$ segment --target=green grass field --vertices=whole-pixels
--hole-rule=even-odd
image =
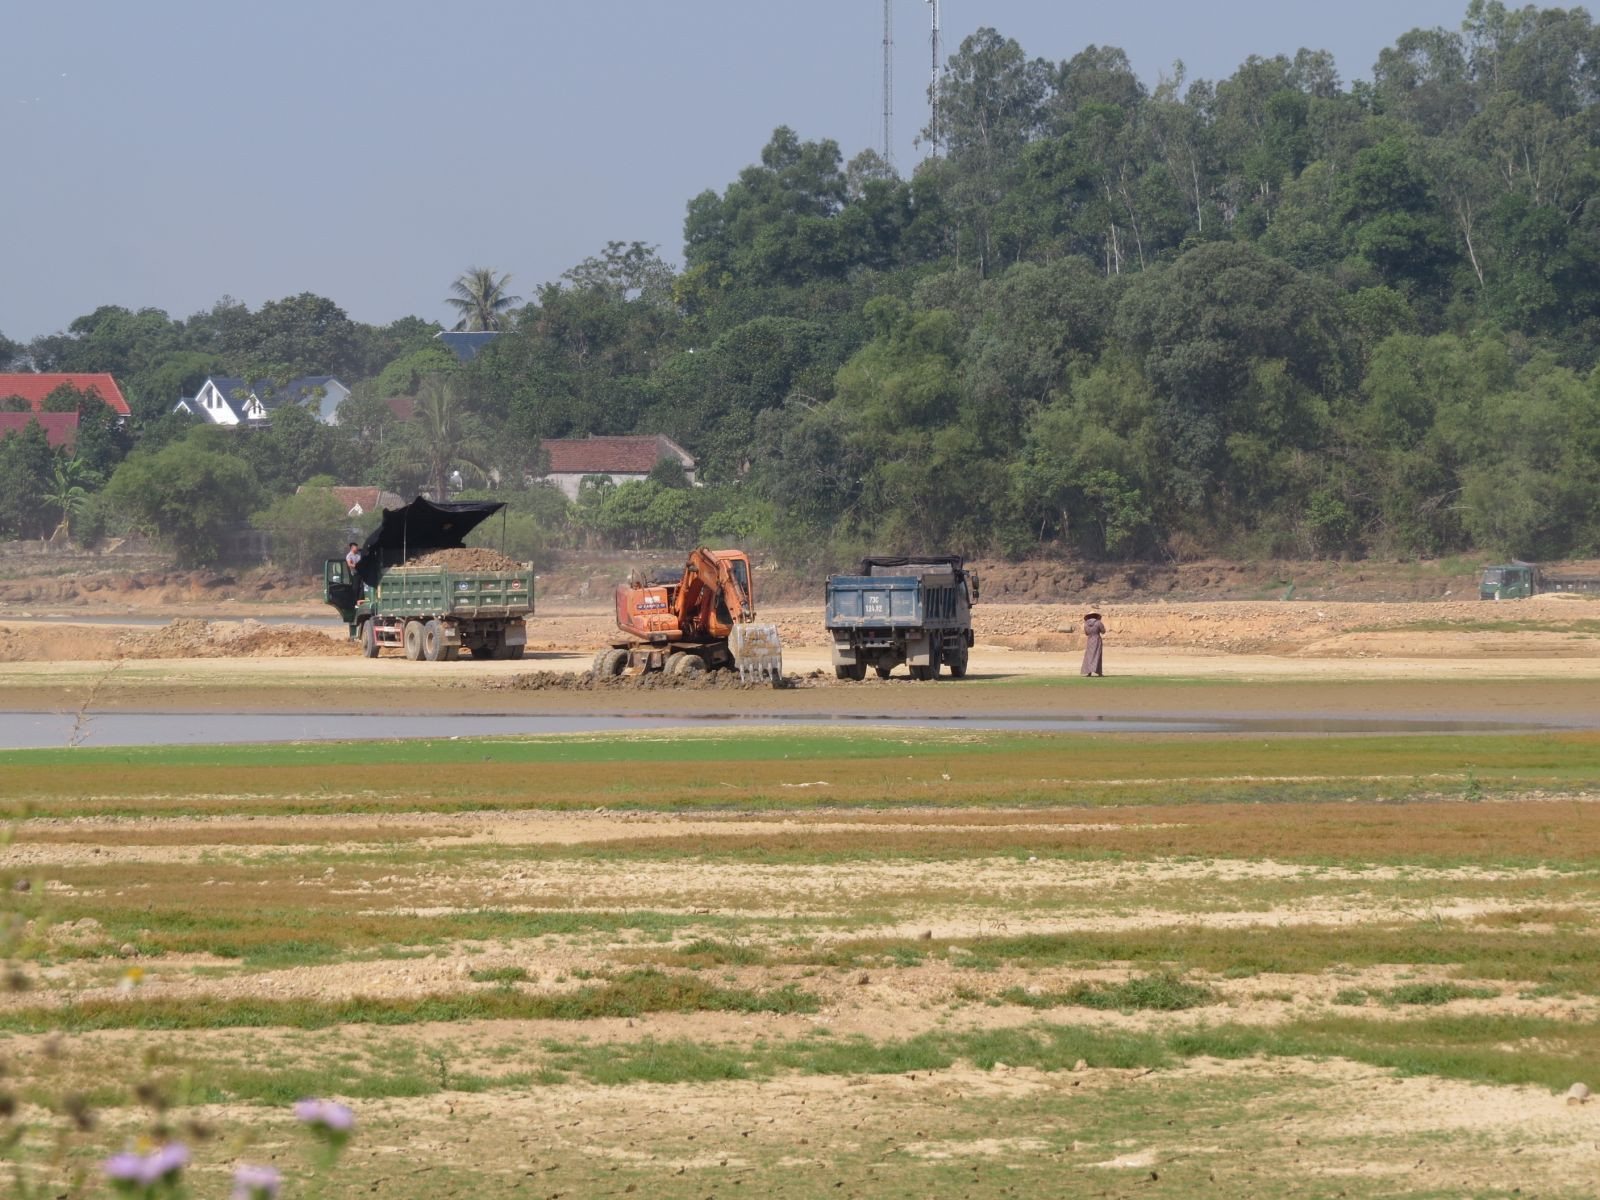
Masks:
[[[1600,1063],[1600,737],[1590,734],[1367,737],[1103,736],[893,731],[865,728],[200,748],[54,750],[0,754],[9,818],[1,866],[8,989],[0,1000],[0,1145],[42,1193],[105,1194],[94,1172],[104,1154],[153,1136],[191,1145],[190,1195],[225,1195],[232,1163],[271,1160],[290,1177],[285,1196],[739,1195],[1589,1196],[1599,1106],[1567,1107],[1561,1093]],[[312,1095],[352,1104],[359,1130],[337,1167],[317,1167],[285,1106]]]

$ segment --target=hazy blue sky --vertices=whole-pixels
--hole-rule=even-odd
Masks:
[[[178,0],[16,0],[6,6],[0,68],[0,331],[19,341],[56,329],[102,303],[158,307],[184,317],[228,293],[252,305],[307,290],[334,298],[356,319],[381,323],[409,313],[442,319],[448,282],[473,263],[511,272],[522,296],[612,239],[652,241],[677,260],[685,201],[703,188],[724,188],[779,124],[838,141],[847,157],[881,140],[881,0],[678,0],[483,1],[476,3]],[[1323,47],[1335,53],[1343,78],[1368,77],[1379,49],[1413,26],[1459,25],[1467,0],[1235,0],[1230,4],[1148,0],[1070,4],[1045,0],[945,0],[946,50],[984,23],[1018,39],[1029,54],[1059,60],[1092,43],[1121,45],[1148,83],[1181,57],[1191,78],[1227,76],[1245,56]],[[908,171],[925,110],[927,7],[923,0],[896,0],[896,162]]]

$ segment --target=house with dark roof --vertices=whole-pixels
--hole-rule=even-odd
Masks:
[[[443,331],[434,336],[447,347],[464,363],[471,361],[479,351],[500,336],[500,331]]]
[[[29,402],[34,412],[41,412],[44,399],[59,386],[68,385],[85,395],[96,394],[120,416],[129,416],[130,409],[123,395],[111,375],[103,373],[0,373],[0,398],[19,397]]]
[[[695,483],[695,459],[671,438],[658,434],[639,436],[592,436],[580,439],[546,439],[540,443],[549,463],[543,479],[556,485],[571,499],[577,498],[581,482],[586,477],[605,477],[618,484],[645,479],[658,463],[664,460],[677,460],[691,484]]]
[[[291,404],[311,409],[324,424],[336,424],[339,405],[349,396],[351,390],[331,375],[301,377],[278,386],[269,380],[250,382],[240,377],[209,377],[193,397],[180,398],[172,410],[202,417],[215,425],[236,426],[268,423],[274,410]]]
[[[42,429],[51,448],[66,448],[70,450],[74,445],[79,425],[79,413],[41,413],[0,412],[0,441],[8,436],[22,433],[31,423],[37,423]]]

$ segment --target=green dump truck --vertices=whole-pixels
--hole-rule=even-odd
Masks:
[[[1489,600],[1518,599],[1549,592],[1587,592],[1600,593],[1600,576],[1569,574],[1558,575],[1547,572],[1536,564],[1518,561],[1486,567],[1480,585],[1480,599]]]
[[[401,508],[384,510],[382,522],[361,548],[361,559],[353,572],[344,559],[327,560],[324,566],[324,600],[337,609],[367,657],[377,657],[385,647],[402,650],[409,660],[449,661],[465,648],[474,658],[521,659],[526,642],[525,619],[534,609],[533,565],[511,563],[493,551],[465,548],[462,541],[476,527],[505,506],[496,502],[434,502],[420,497]]]

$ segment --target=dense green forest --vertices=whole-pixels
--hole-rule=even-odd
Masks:
[[[448,468],[511,499],[529,553],[590,538],[623,545],[731,537],[781,550],[792,561],[841,561],[862,548],[1092,556],[1427,554],[1470,548],[1547,558],[1600,551],[1600,35],[1584,9],[1516,9],[1473,0],[1459,31],[1411,30],[1382,52],[1368,80],[1345,84],[1325,52],[1249,58],[1226,80],[1187,81],[1180,66],[1150,88],[1116,48],[1092,46],[1062,61],[1035,57],[994,29],[979,29],[949,57],[925,159],[904,179],[868,150],[845,162],[838,145],[780,128],[738,178],[688,201],[680,271],[649,246],[617,241],[515,304],[504,294],[476,323],[503,325],[503,336],[465,367],[432,338],[439,326],[411,317],[380,328],[352,322],[334,302],[307,294],[251,310],[227,299],[188,320],[106,306],[27,346],[0,345],[41,371],[112,371],[136,412],[128,429],[90,420],[66,465],[30,433],[0,445],[0,534],[45,535],[71,506],[84,537],[132,524],[163,530],[192,561],[214,552],[216,530],[175,529],[220,495],[213,517],[294,508],[284,497],[314,475],[410,491]],[[586,492],[577,505],[521,481],[537,473],[540,437],[666,432],[698,456],[705,488],[671,478]],[[280,409],[267,431],[195,429],[168,410],[210,373],[282,378],[314,371],[356,383],[337,428]],[[417,395],[418,420],[399,424],[382,400]]]

